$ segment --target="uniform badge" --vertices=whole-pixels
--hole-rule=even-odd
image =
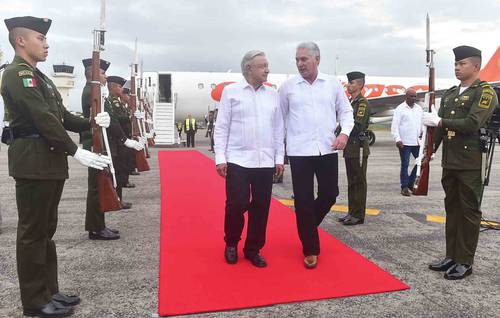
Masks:
[[[18,72],[18,76],[20,77],[25,76],[29,76],[34,77],[34,75],[32,71],[30,70],[22,70]]]
[[[34,78],[23,78],[23,86],[26,87],[37,87],[37,80]]]
[[[364,104],[360,104],[357,113],[358,118],[359,117],[363,117],[365,114],[366,109],[366,105]]]
[[[479,105],[480,108],[488,109],[491,105],[493,98],[493,92],[494,91],[485,89],[481,95]]]

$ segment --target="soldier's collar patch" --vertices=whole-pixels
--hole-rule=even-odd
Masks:
[[[37,82],[36,78],[23,78],[23,86],[26,87],[30,87],[32,88],[37,87]]]
[[[18,72],[18,76],[20,77],[25,76],[29,76],[34,77],[34,75],[32,71],[30,70],[22,70]]]

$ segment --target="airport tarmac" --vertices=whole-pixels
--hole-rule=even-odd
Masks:
[[[336,218],[345,212],[331,212],[320,227],[410,286],[409,290],[398,292],[278,305],[234,311],[196,314],[191,317],[404,317],[500,317],[500,231],[489,230],[481,233],[474,266],[474,274],[463,281],[447,281],[438,273],[427,269],[428,263],[444,256],[444,193],[440,183],[440,154],[432,161],[429,195],[424,197],[404,197],[400,195],[399,178],[399,154],[387,131],[377,131],[377,142],[371,149],[368,167],[368,192],[367,207],[372,209],[363,225],[345,227],[336,222]],[[137,188],[124,190],[124,200],[134,203],[132,209],[106,214],[107,227],[120,229],[121,239],[116,241],[91,241],[84,230],[85,202],[87,187],[87,169],[69,157],[70,172],[59,208],[59,225],[55,237],[58,254],[60,290],[79,293],[83,301],[76,309],[74,317],[152,317],[156,312],[157,300],[159,249],[160,194],[157,151],[173,151],[165,148],[155,148],[151,150],[150,171],[130,178]],[[2,219],[0,238],[0,317],[22,317],[15,258],[15,249],[17,214],[13,179],[8,177],[7,160],[7,148],[3,144],[0,153],[0,204]],[[496,154],[491,176],[490,186],[486,188],[483,205],[483,217],[500,222],[500,154]],[[347,183],[343,159],[339,158],[339,194],[336,210],[342,210],[347,203]],[[289,167],[287,165],[283,184],[275,185],[273,191],[275,199],[291,200],[292,190]],[[197,133],[197,150],[212,158],[203,130]],[[221,234],[221,256],[224,247]]]

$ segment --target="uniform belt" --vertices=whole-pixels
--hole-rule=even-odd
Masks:
[[[13,126],[12,131],[12,135],[13,139],[22,138],[41,138],[41,136],[35,128],[14,128]]]

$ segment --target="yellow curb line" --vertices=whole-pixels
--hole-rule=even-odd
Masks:
[[[443,224],[446,222],[446,218],[443,216],[430,215],[426,215],[426,220],[430,222],[434,222]],[[490,221],[491,222],[486,222],[482,221],[481,224],[483,225],[487,225],[500,226],[500,224],[496,222]]]
[[[347,213],[348,211],[348,206],[338,205],[334,205],[331,209],[331,211],[336,212]],[[278,201],[285,205],[289,206],[293,206],[294,204],[294,200],[290,199],[278,199]],[[366,213],[367,215],[376,216],[380,214],[380,210],[376,209],[366,209]]]

